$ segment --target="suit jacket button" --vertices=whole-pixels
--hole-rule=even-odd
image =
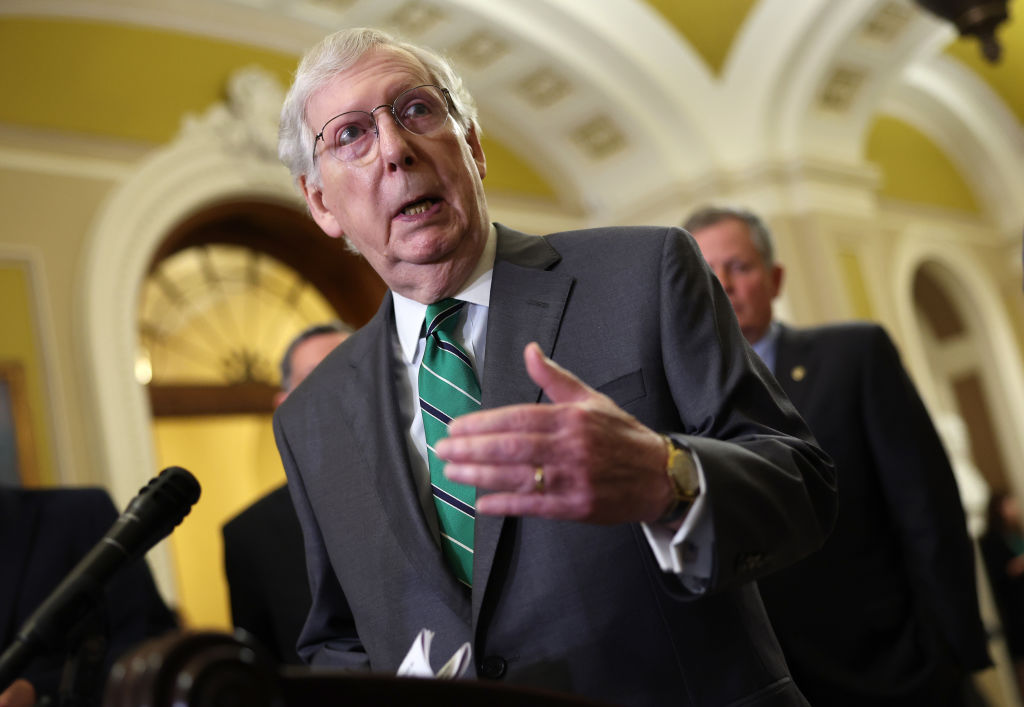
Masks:
[[[507,665],[506,660],[499,656],[486,656],[481,662],[478,668],[480,676],[489,679],[499,679],[505,674]]]

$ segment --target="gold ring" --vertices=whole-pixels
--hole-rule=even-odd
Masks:
[[[534,492],[536,493],[543,494],[545,490],[545,474],[543,466],[539,465],[534,468]]]

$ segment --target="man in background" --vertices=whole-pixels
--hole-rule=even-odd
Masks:
[[[225,570],[229,587],[233,625],[250,633],[281,663],[302,664],[296,650],[296,642],[311,604],[301,531],[286,485],[282,485],[251,505],[223,526]],[[275,407],[283,402],[288,396],[327,355],[352,333],[351,327],[339,321],[309,326],[291,341],[280,362],[281,388],[275,399]]]
[[[795,679],[811,703],[831,706],[898,705],[962,705],[967,674],[990,665],[979,611],[972,549],[952,469],[931,420],[890,339],[879,325],[853,322],[798,330],[773,320],[773,301],[782,288],[783,267],[776,263],[769,230],[757,215],[741,209],[704,207],[684,222],[728,295],[745,338],[769,367],[838,469],[839,511],[836,527],[822,549],[789,568],[759,579],[761,594]]]
[[[117,521],[119,515],[107,491],[99,488],[28,489],[0,485],[0,654],[10,645],[25,622]],[[37,703],[58,704],[58,695],[73,694],[77,704],[100,705],[105,678],[116,659],[146,639],[155,637],[177,628],[177,621],[159,594],[146,561],[141,558],[114,575],[101,594],[93,626],[106,643],[98,680],[91,680],[93,669],[70,672],[63,685],[61,676],[74,645],[39,656],[11,686],[0,685],[0,707],[30,707]]]

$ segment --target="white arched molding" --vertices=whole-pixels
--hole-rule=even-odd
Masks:
[[[553,166],[541,166],[542,173],[558,170],[581,205],[586,225],[622,223],[657,209],[686,191],[689,182],[713,170],[712,140],[707,131],[716,97],[713,81],[700,57],[651,9],[632,0],[596,0],[584,4],[570,0],[547,0],[543,2],[497,3],[478,0],[444,0],[437,4],[450,10],[452,17],[468,18],[475,14],[486,27],[501,28],[501,36],[512,40],[509,53],[482,70],[459,66],[485,116],[499,116],[503,123],[496,131],[507,145],[527,145],[526,160],[536,163],[538,153]],[[572,136],[585,119],[603,117],[611,119],[622,138],[622,147],[599,158],[580,149]],[[525,101],[516,87],[528,74],[541,69],[550,70],[568,82],[570,88],[565,97],[547,106],[534,106]],[[441,27],[420,39],[444,50],[442,34],[450,29]]]
[[[987,85],[955,59],[941,54],[917,63],[904,72],[899,83],[882,105],[884,111],[918,128],[936,143],[953,161],[966,177],[981,205],[1003,234],[1017,240],[1024,213],[1024,128],[999,96]]]
[[[276,126],[282,92],[273,79],[257,70],[245,70],[231,78],[228,103],[215,105],[202,116],[187,118],[176,141],[154,152],[108,197],[88,235],[79,283],[77,343],[83,355],[83,376],[88,387],[85,400],[95,402],[94,429],[100,451],[101,477],[123,507],[156,472],[150,406],[143,386],[133,376],[138,345],[138,299],[152,256],[167,234],[186,217],[211,204],[237,198],[256,198],[297,203],[298,196],[286,169],[275,159],[275,131],[266,130],[268,122]],[[149,555],[165,597],[174,595],[169,557],[159,552]]]
[[[977,259],[973,250],[960,243],[958,235],[951,229],[935,224],[912,224],[900,237],[900,244],[894,255],[892,291],[901,337],[902,353],[932,414],[951,411],[935,409],[938,398],[937,383],[932,378],[913,298],[914,277],[925,263],[935,263],[947,270],[956,279],[956,290],[951,293],[962,307],[964,316],[972,322],[972,337],[982,358],[980,368],[992,408],[992,418],[1011,482],[1019,495],[1024,493],[1024,438],[1018,433],[1024,423],[1024,372],[1021,367],[1021,354],[992,274]]]
[[[719,88],[722,93],[720,109],[708,117],[720,126],[714,133],[721,137],[719,149],[725,163],[734,169],[762,156],[779,157],[771,148],[777,147],[774,137],[774,121],[779,119],[784,107],[778,103],[779,97],[792,95],[796,84],[810,79],[817,81],[816,74],[801,73],[803,57],[809,51],[818,51],[809,46],[809,37],[834,33],[824,31],[830,7],[816,0],[762,0],[754,4],[736,36],[722,69]],[[845,35],[847,19],[839,18],[838,31]],[[827,37],[823,37],[825,47],[829,46]]]
[[[770,148],[778,155],[791,158],[797,155],[833,162],[857,164],[863,151],[863,139],[880,102],[908,66],[936,52],[951,38],[952,30],[920,9],[910,10],[903,24],[893,27],[891,36],[881,37],[869,33],[866,28],[895,3],[888,0],[853,0],[843,3],[820,3],[816,19],[789,49],[783,73],[778,77],[760,114]],[[833,98],[824,101],[826,93]]]

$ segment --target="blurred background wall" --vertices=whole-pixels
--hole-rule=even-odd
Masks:
[[[192,626],[227,627],[230,621],[221,571],[220,524],[283,479],[270,429],[271,398],[284,345],[304,324],[338,316],[357,327],[374,314],[384,288],[363,262],[317,232],[275,156],[276,112],[299,55],[323,35],[342,26],[381,25],[451,55],[480,104],[488,171],[485,186],[494,219],[529,233],[608,224],[678,224],[692,208],[713,200],[747,205],[769,218],[788,274],[781,312],[796,325],[863,317],[886,325],[934,415],[958,416],[967,427],[971,456],[991,489],[1024,494],[1024,303],[1020,254],[1024,219],[1024,25],[1017,0],[999,31],[1002,61],[988,64],[975,43],[907,0],[720,0],[714,3],[661,0],[296,0],[1,0],[0,10],[0,400],[9,411],[6,473],[28,485],[100,484],[123,505],[162,467],[176,463],[193,471],[203,486],[203,497],[184,524],[150,556],[163,591]]]

